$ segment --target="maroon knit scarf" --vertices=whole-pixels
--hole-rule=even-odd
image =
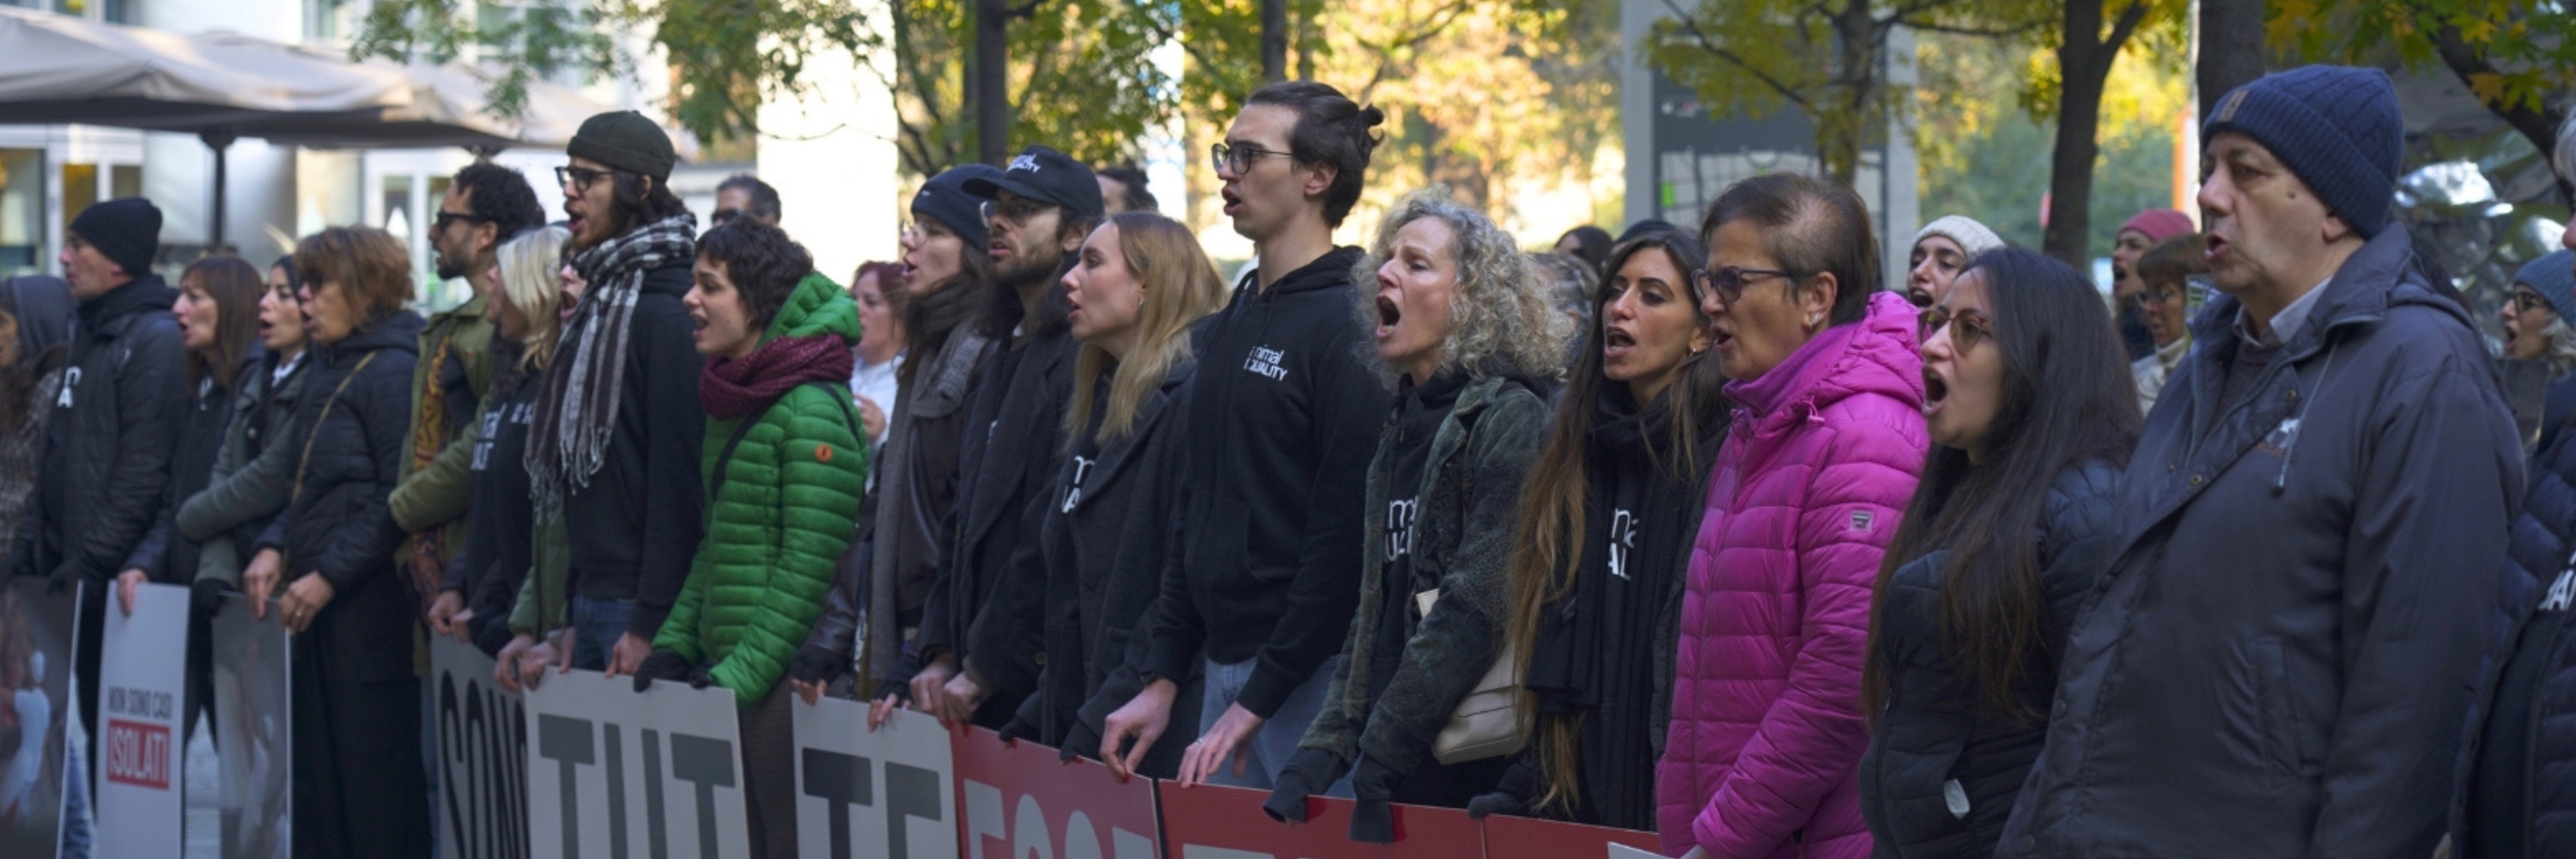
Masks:
[[[831,381],[846,384],[854,369],[854,352],[840,336],[824,335],[773,339],[742,359],[718,358],[706,364],[699,385],[703,409],[711,419],[736,419],[761,413],[796,386],[813,381]]]

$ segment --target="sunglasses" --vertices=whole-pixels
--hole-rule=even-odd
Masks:
[[[600,179],[611,175],[611,171],[595,170],[572,166],[556,167],[554,172],[560,186],[570,186],[577,192],[586,192],[591,185]]]
[[[1976,314],[1955,314],[1938,306],[1924,310],[1920,316],[1919,342],[1927,342],[1936,334],[1947,329],[1958,352],[1964,354],[1991,337],[1991,322]]]
[[[1024,225],[1031,219],[1055,207],[1039,201],[1023,197],[1015,197],[1007,201],[987,200],[980,204],[980,214],[987,221],[999,219],[1018,225]]]
[[[746,213],[739,209],[720,209],[713,212],[710,216],[710,223],[714,226],[724,226],[739,218],[744,217]]]
[[[447,229],[450,224],[457,221],[464,221],[472,223],[489,223],[489,219],[466,213],[447,212],[442,210],[436,213],[433,224],[433,232],[441,232]]]
[[[1747,284],[1755,280],[1772,277],[1796,279],[1797,275],[1789,271],[1768,269],[1751,269],[1734,266],[1727,266],[1714,269],[1700,269],[1693,272],[1694,282],[1703,294],[1713,291],[1725,302],[1730,304],[1739,300]]]
[[[1275,156],[1294,157],[1293,153],[1263,149],[1246,144],[1231,144],[1220,142],[1211,146],[1212,165],[1221,172],[1231,172],[1239,175],[1248,172],[1257,158],[1264,156]]]

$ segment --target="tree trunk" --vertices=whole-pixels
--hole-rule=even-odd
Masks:
[[[1006,0],[976,0],[974,11],[975,38],[972,77],[966,99],[972,107],[978,161],[999,167],[1008,158],[1011,111],[1008,95],[1007,30],[1010,11]]]
[[[1289,41],[1288,0],[1261,0],[1261,44],[1264,82],[1277,82],[1287,79],[1287,49]]]
[[[2210,117],[2217,101],[2233,88],[2261,77],[2265,71],[2262,41],[2266,0],[2200,0],[2197,67],[2195,71],[2199,117]]]
[[[2043,244],[2046,253],[2083,271],[2090,271],[2090,201],[2095,163],[2099,150],[2097,138],[2101,99],[2112,65],[2127,40],[2146,16],[2148,0],[2132,0],[2107,36],[2103,32],[2104,0],[2072,0],[2065,4],[2061,45],[2057,52],[2061,76],[2058,124],[2051,162],[2050,200]]]
[[[1840,109],[1817,112],[1810,118],[1815,122],[1819,157],[1826,177],[1851,188],[1857,182],[1857,169],[1874,120],[1884,118],[1871,108],[1882,82],[1877,69],[1878,47],[1875,37],[1877,26],[1868,0],[1847,0],[1832,16],[1836,40],[1834,83],[1817,101],[1834,103]]]

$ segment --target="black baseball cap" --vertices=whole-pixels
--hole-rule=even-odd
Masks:
[[[964,184],[964,192],[977,197],[994,200],[1002,190],[1060,207],[1074,214],[1097,219],[1104,216],[1104,204],[1095,175],[1087,165],[1049,147],[1033,145],[1011,160],[1000,176],[969,178]]]

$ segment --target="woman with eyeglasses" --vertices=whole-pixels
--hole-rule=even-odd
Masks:
[[[1684,589],[1669,740],[1657,770],[1658,831],[1669,856],[1701,848],[1711,857],[1813,856],[1858,859],[1872,848],[1858,805],[1856,766],[1866,742],[1858,692],[1871,587],[1924,461],[1924,375],[1916,344],[1919,311],[1898,294],[1877,294],[1881,266],[1865,206],[1849,188],[1798,175],[1775,174],[1739,182],[1710,204],[1701,229],[1711,260],[1700,279],[1716,355],[1736,411],[1710,481]]]
[[[2208,269],[2204,258],[2206,239],[2195,232],[2167,240],[2147,249],[2132,266],[2142,285],[2128,302],[2146,324],[2157,351],[2132,363],[2132,371],[2140,412],[2150,411],[2171,372],[2189,353],[2192,341],[2188,323],[2192,278],[2206,276]]]
[[[399,473],[411,414],[410,387],[423,320],[404,307],[414,296],[409,256],[400,240],[372,227],[333,227],[301,240],[295,253],[303,312],[313,354],[292,444],[298,461],[286,511],[261,536],[262,557],[244,575],[256,616],[272,590],[281,596],[276,610],[293,640],[291,665],[295,794],[293,832],[315,855],[407,857],[428,856],[430,840],[417,678],[413,674],[413,603],[392,559],[404,535],[393,523],[387,505]]]
[[[2507,360],[2544,362],[2548,368],[2549,382],[2536,450],[2547,450],[2561,428],[2576,412],[2576,362],[2576,328],[2568,321],[2576,311],[2576,251],[2558,250],[2534,260],[2517,271],[2509,297],[2499,311],[2505,334],[2503,355]]]
[[[2056,685],[2055,659],[2084,595],[2092,590],[2116,538],[2122,473],[2143,419],[2121,384],[2124,355],[2094,287],[2078,271],[2036,252],[2007,248],[1975,257],[1942,303],[1924,313],[1925,421],[1933,443],[1918,486],[1878,574],[1861,695],[1874,730],[1859,771],[1862,806],[1880,857],[1986,857],[1992,855],[2021,784],[2046,737],[2046,712]]]

